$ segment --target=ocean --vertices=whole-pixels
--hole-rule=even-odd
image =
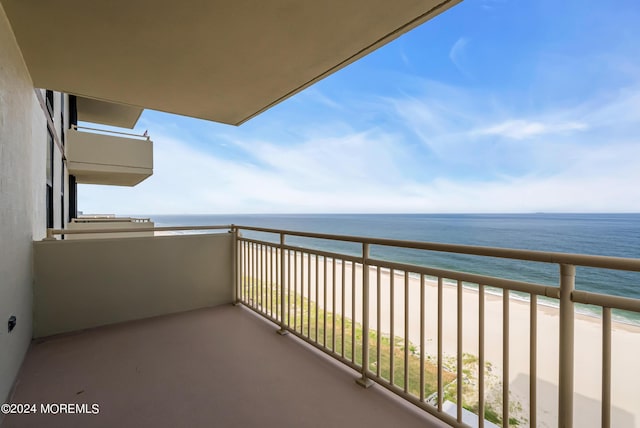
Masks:
[[[149,215],[157,226],[235,224],[301,231],[358,236],[523,249],[623,257],[640,258],[640,214],[542,214],[293,214],[271,215]],[[372,257],[414,264],[527,281],[547,285],[558,285],[559,269],[557,265],[501,259],[371,246]],[[636,298],[640,298],[640,273],[577,267],[576,289]],[[360,247],[356,244],[290,237],[286,240],[290,244],[360,255]],[[276,242],[278,236],[245,231],[244,236],[254,237]],[[638,317],[632,314],[631,319],[637,322]]]

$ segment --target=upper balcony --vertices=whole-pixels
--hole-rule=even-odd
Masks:
[[[149,218],[117,217],[114,215],[84,215],[75,218],[68,224],[67,229],[72,230],[107,229],[111,230],[115,229],[124,230],[121,232],[103,233],[95,234],[88,233],[70,234],[66,236],[66,239],[83,239],[136,237],[147,236],[154,236],[154,231],[149,229],[154,228],[154,222]]]
[[[75,175],[78,183],[85,184],[98,184],[128,186],[135,186],[153,174],[153,143],[148,136],[78,127],[68,130],[66,152],[68,169],[70,174]]]
[[[237,226],[153,227],[154,232],[197,230],[218,233],[112,239],[54,240],[56,234],[111,233],[107,230],[49,230],[48,239],[34,243],[34,341],[19,376],[12,403],[72,403],[88,406],[99,404],[99,414],[67,414],[7,415],[2,428],[30,426],[372,426],[443,426],[466,427],[525,426],[634,427],[640,422],[635,390],[640,379],[640,369],[631,350],[640,348],[640,326],[618,322],[618,310],[640,314],[640,300],[575,290],[576,267],[600,268],[609,271],[640,271],[640,260],[632,259],[332,235]],[[383,247],[422,252],[425,261],[429,252],[490,258],[557,265],[559,273],[557,285],[539,284],[403,263],[371,256]],[[319,247],[318,239],[352,245],[357,251],[336,252]],[[583,304],[597,310],[588,316],[576,309]],[[374,384],[382,388],[359,389]]]

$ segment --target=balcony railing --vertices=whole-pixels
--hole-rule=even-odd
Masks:
[[[611,427],[612,413],[612,367],[618,356],[627,350],[618,348],[612,355],[612,338],[617,331],[613,328],[612,311],[621,310],[640,314],[640,300],[575,290],[576,266],[640,272],[640,259],[635,259],[343,236],[231,225],[220,226],[148,228],[154,231],[170,231],[228,229],[233,235],[234,301],[250,308],[278,325],[280,334],[291,333],[360,373],[357,382],[364,387],[377,383],[453,426],[489,426],[486,420],[507,426],[523,425],[538,426],[542,415],[557,412],[558,426],[573,427],[574,399],[584,392],[576,386],[576,370],[581,377],[586,355],[575,354],[574,343],[583,339],[576,327],[576,320],[585,316],[576,311],[576,304],[596,306],[601,314],[599,357],[599,392],[601,427]],[[500,258],[558,265],[559,274],[558,285],[548,285],[397,262],[371,257],[371,247],[415,250],[423,253],[426,261],[430,252],[472,255],[481,258]],[[50,229],[47,237],[60,234],[122,232],[126,230],[63,231]],[[346,243],[356,246],[358,253],[331,250]],[[526,385],[526,402],[513,391],[516,385],[521,391],[523,381]],[[640,381],[635,370],[627,372],[633,383]],[[634,340],[640,340],[640,329],[631,326]],[[292,238],[307,240],[304,246],[291,244]],[[553,361],[553,370],[548,372],[549,363],[541,364],[541,359]],[[556,409],[547,408],[551,400],[558,402]],[[312,241],[339,245],[314,245]]]
[[[66,152],[69,172],[75,176],[78,183],[87,184],[102,184],[111,185],[134,186],[153,174],[153,143],[146,133],[142,135],[75,126],[67,132],[68,143]]]

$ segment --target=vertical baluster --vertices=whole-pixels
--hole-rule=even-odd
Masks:
[[[404,277],[404,380],[404,389],[405,393],[409,391],[409,369],[408,365],[409,361],[409,272],[405,270]]]
[[[244,295],[245,303],[249,304],[250,300],[250,246],[249,242],[244,241],[244,256],[245,260],[244,273],[243,272],[244,278]]]
[[[534,427],[537,426],[537,295],[531,293],[530,298],[530,386],[530,415],[529,420],[530,426]]]
[[[483,284],[478,284],[479,314],[478,324],[479,344],[479,349],[478,374],[479,390],[478,413],[478,428],[484,428],[485,392],[485,385],[484,381],[485,369],[485,288]]]
[[[323,305],[324,309],[323,314],[323,346],[327,347],[327,313],[328,309],[327,300],[327,260],[325,256],[324,260],[324,264],[323,287]]]
[[[509,391],[510,387],[509,372],[509,300],[509,290],[505,289],[503,291],[503,425],[508,427],[509,415]]]
[[[394,364],[395,338],[394,324],[395,322],[395,302],[394,289],[395,271],[392,267],[390,270],[390,359],[390,369],[389,378],[390,384],[394,385]]]
[[[307,297],[307,337],[311,338],[311,256],[310,252],[307,256]],[[316,260],[318,259],[316,255]]]
[[[269,261],[269,283],[268,287],[269,293],[269,313],[272,318],[274,316],[273,311],[273,307],[274,303],[273,298],[273,279],[274,275],[273,273],[274,269],[273,256],[274,248],[269,245],[269,251],[268,255]],[[276,317],[277,319],[277,312]]]
[[[291,251],[286,249],[286,253],[287,259],[286,257],[287,277],[287,310],[286,308],[287,316],[287,325],[291,327]]]
[[[246,252],[247,254],[246,246],[246,242],[242,241],[241,244],[241,257],[242,261],[241,276],[241,298],[242,302],[246,303],[246,276],[247,278],[246,271]]]
[[[301,276],[300,280],[301,288],[300,311],[301,315],[300,326],[300,331],[304,336],[305,314],[305,293],[304,284],[305,280],[304,269],[305,254],[301,252]],[[311,254],[307,254],[306,261],[307,259],[307,288],[310,284],[310,264]],[[309,327],[307,324],[307,338],[309,335]],[[307,297],[307,302],[311,301],[309,294]],[[307,319],[309,312],[307,303]]]
[[[602,338],[602,419],[601,424],[603,428],[609,428],[611,425],[611,308],[605,307],[603,309]]]
[[[285,303],[286,299],[285,292],[285,251],[283,247],[284,245],[284,235],[280,233],[280,246],[278,250],[277,254],[279,258],[279,262],[280,286],[279,290],[280,302],[280,327],[279,334],[286,334],[285,309]]]
[[[425,378],[424,374],[425,368],[425,278],[422,273],[420,276],[420,381],[420,391],[419,396],[422,403],[425,399]]]
[[[355,363],[356,359],[355,333],[356,313],[356,263],[352,261],[352,268],[351,289],[352,293],[351,300],[352,304],[351,313],[351,348],[352,352],[351,355],[351,361]]]
[[[345,318],[346,320],[345,311],[345,300],[346,294],[345,290],[346,270],[346,265],[347,261],[343,259],[342,263],[341,282],[341,290],[342,294],[341,309],[341,356],[344,357],[345,353]]]
[[[457,418],[458,422],[462,422],[462,404],[463,399],[462,395],[463,377],[462,379],[463,372],[462,368],[463,362],[462,330],[463,312],[463,303],[462,305],[463,292],[462,281],[458,280],[457,283],[457,386]]]
[[[265,248],[263,243],[258,247],[260,248],[259,261],[260,265],[259,274],[260,300],[260,304],[262,312],[266,314],[265,307],[266,303],[265,298],[265,273],[264,254]]]
[[[380,266],[377,266],[377,303],[377,309],[376,307],[377,315],[377,323],[376,330],[377,334],[376,353],[376,374],[379,378],[381,370],[381,270]]]
[[[316,256],[316,260],[315,267],[316,271],[315,280],[315,333],[315,339],[316,343],[319,343],[318,336],[318,321],[319,299],[319,258],[320,257]],[[322,257],[325,261],[326,263],[326,258]]]
[[[294,302],[294,306],[293,327],[294,331],[297,331],[297,315],[298,317],[297,311],[298,289],[298,278],[297,273],[298,257],[298,253],[295,249],[293,252],[294,256],[294,270],[293,279],[294,277],[293,290],[294,295],[293,298]]]
[[[336,274],[336,260],[337,259],[333,258],[332,265],[332,323],[332,351],[336,352],[335,351],[336,347],[336,318],[337,314],[336,305],[336,279],[337,281]]]
[[[442,411],[443,397],[443,363],[442,340],[442,336],[443,306],[443,280],[440,276],[438,279],[438,307],[437,314],[438,318],[437,323],[437,328],[438,332],[437,334],[438,342],[437,346],[438,350],[437,363],[437,382],[438,386],[437,403],[438,411]]]
[[[256,283],[255,276],[255,243],[252,242],[250,245],[251,245],[251,297],[251,306],[255,308],[256,306],[256,300],[255,287]]]

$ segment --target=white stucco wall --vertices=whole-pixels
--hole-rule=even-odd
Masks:
[[[231,303],[233,299],[232,235],[228,233],[112,239],[62,240],[34,242],[34,265],[35,275],[34,298],[34,337],[41,337],[127,321]]]
[[[32,336],[32,241],[45,236],[45,189],[46,123],[44,114],[35,95],[32,82],[3,9],[0,4],[0,403],[7,399]],[[17,316],[17,327],[8,334],[7,323],[11,315]]]

